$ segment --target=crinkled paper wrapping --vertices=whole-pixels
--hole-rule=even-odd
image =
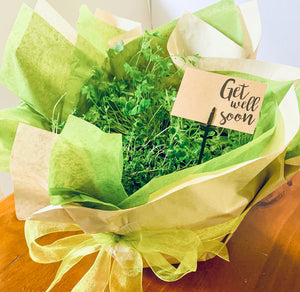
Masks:
[[[241,58],[255,58],[260,35],[260,27],[256,2],[241,5],[237,10],[233,1],[225,0],[194,14],[185,13],[179,21],[174,21],[157,29],[169,42],[157,40],[157,44],[168,50],[176,66],[183,69],[191,64],[182,58],[183,53],[193,61],[196,53],[202,57],[195,59],[197,68],[268,83],[266,97],[253,141],[241,147],[201,165],[155,179],[128,198],[120,183],[122,171],[122,154],[118,135],[105,133],[80,119],[70,116],[75,103],[83,111],[85,105],[79,93],[93,65],[104,66],[119,78],[124,74],[121,64],[130,58],[135,51],[140,38],[141,30],[139,25],[133,22],[119,19],[99,10],[94,17],[85,6],[81,8],[77,33],[44,1],[39,1],[35,11],[23,6],[8,42],[0,75],[1,81],[24,101],[18,108],[0,111],[1,149],[0,156],[1,170],[10,170],[13,179],[16,203],[16,212],[19,219],[29,219],[26,236],[32,257],[41,262],[51,262],[50,254],[38,254],[44,249],[34,244],[35,239],[54,230],[84,230],[76,248],[75,238],[58,247],[56,261],[64,259],[63,265],[57,277],[76,262],[74,258],[67,265],[67,245],[83,256],[93,251],[99,251],[99,256],[86,279],[100,271],[100,263],[110,263],[110,255],[116,253],[116,262],[121,263],[119,254],[126,253],[131,256],[133,251],[100,250],[99,241],[106,249],[111,243],[127,242],[121,239],[131,233],[131,242],[140,242],[135,246],[140,253],[133,253],[130,269],[141,265],[141,255],[146,259],[152,244],[142,244],[141,237],[153,239],[152,245],[165,242],[167,238],[178,237],[178,247],[190,230],[190,243],[200,236],[198,251],[187,261],[181,253],[176,259],[187,264],[183,272],[170,270],[165,275],[155,268],[166,264],[155,256],[148,259],[146,265],[150,265],[162,279],[174,280],[195,268],[192,258],[204,260],[212,256],[209,252],[227,259],[221,241],[226,234],[233,232],[242,218],[253,204],[267,195],[291,177],[300,168],[299,129],[299,91],[297,81],[300,77],[300,69]],[[49,131],[53,117],[68,121],[61,135]],[[123,51],[118,55],[106,50],[121,40],[126,44]],[[77,203],[94,204],[101,210],[70,203],[75,196]],[[50,200],[65,200],[63,206],[52,206]],[[92,291],[97,291],[97,285],[107,285],[107,279],[95,284]],[[88,288],[83,280],[76,289]],[[140,270],[132,277],[140,279]],[[65,195],[60,198],[56,195],[60,191]],[[110,273],[108,268],[103,272],[106,276]],[[80,251],[81,243],[84,251]]]

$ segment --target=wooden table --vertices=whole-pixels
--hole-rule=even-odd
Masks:
[[[166,283],[156,278],[150,269],[144,269],[143,287],[145,292],[171,292],[182,291],[186,292],[201,291],[220,292],[224,291],[233,292],[263,291],[268,292],[285,292],[300,291],[300,172],[294,178],[254,207],[247,216],[229,242],[228,246],[231,262],[229,263],[217,258],[204,262],[199,263],[197,272],[189,274],[179,281],[172,283]],[[32,261],[29,256],[23,233],[24,222],[19,221],[15,218],[13,196],[10,196],[0,203],[0,291],[16,292],[21,291],[45,291],[53,279],[60,263],[48,264],[38,264]],[[93,261],[95,256],[91,255],[74,267],[52,291],[69,291],[82,276]]]

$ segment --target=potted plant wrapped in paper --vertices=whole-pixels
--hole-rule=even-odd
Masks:
[[[216,55],[206,57],[204,49],[209,46],[193,42],[191,50],[185,42],[186,29],[181,30],[182,23],[198,22],[193,16],[187,16],[133,39],[122,29],[108,24],[114,17],[99,12],[95,17],[84,6],[80,12],[77,35],[55,14],[56,21],[48,18],[51,7],[42,1],[35,12],[26,7],[21,10],[7,46],[0,75],[2,82],[24,101],[18,108],[0,112],[1,144],[1,170],[10,170],[13,178],[16,202],[16,212],[19,219],[26,219],[25,235],[33,260],[45,263],[62,260],[62,265],[49,290],[60,280],[63,275],[85,255],[98,251],[98,256],[92,267],[77,285],[73,291],[104,291],[109,284],[111,291],[141,291],[142,268],[149,265],[156,275],[165,281],[173,281],[196,269],[198,260],[205,260],[215,255],[229,260],[224,238],[235,230],[252,205],[280,185],[299,168],[299,108],[295,81],[300,75],[299,70],[250,60],[216,59],[223,57],[254,57],[257,41],[252,37],[255,30],[250,24],[246,34],[245,24],[249,24],[244,8],[237,9],[232,1],[223,1],[194,14],[209,24],[196,24],[210,37],[212,48],[216,39]],[[216,127],[207,132],[204,126],[195,121],[170,115],[187,64],[208,71],[217,71],[224,76],[263,83],[266,88],[254,135]],[[53,232],[78,230],[84,233],[63,238],[47,246],[40,246],[36,240],[40,237]],[[208,137],[202,165],[197,164],[205,131]],[[233,50],[239,54],[222,55],[221,42]],[[183,40],[175,50],[171,32]],[[58,30],[53,27],[54,23],[64,23]],[[275,72],[272,76],[266,75],[266,71]],[[176,269],[173,262],[181,263]],[[219,35],[220,30],[227,39]]]

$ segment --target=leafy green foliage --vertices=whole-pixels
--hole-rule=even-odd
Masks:
[[[160,34],[146,32],[137,52],[128,63],[123,64],[127,77],[119,81],[115,76],[107,76],[106,72],[99,68],[94,68],[91,79],[82,89],[82,93],[86,98],[90,109],[81,117],[106,132],[114,132],[123,134],[124,169],[122,182],[128,194],[132,194],[153,178],[186,168],[197,164],[204,132],[203,127],[197,122],[172,116],[170,114],[177,93],[178,87],[170,84],[166,81],[176,75],[182,78],[182,73],[177,71],[169,57],[165,57],[162,48],[158,45],[151,47],[151,40],[156,37],[161,38]],[[240,146],[246,143],[251,139],[251,135],[224,129],[214,128],[209,133],[203,160],[204,162]],[[119,43],[113,50],[117,55],[124,47],[124,43]],[[76,107],[73,114],[78,115]]]

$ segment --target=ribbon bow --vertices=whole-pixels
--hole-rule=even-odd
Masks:
[[[139,231],[124,235],[109,233],[90,234],[86,233],[73,235],[59,239],[52,243],[44,246],[37,244],[36,239],[51,233],[82,230],[74,224],[43,222],[27,220],[25,224],[25,235],[31,258],[36,262],[43,263],[62,262],[56,276],[47,291],[51,290],[61,279],[66,272],[87,255],[98,252],[96,259],[92,266],[84,276],[73,289],[72,292],[93,291],[104,291],[109,286],[111,292],[130,291],[142,292],[142,273],[144,264],[143,260],[159,278],[165,281],[174,281],[179,279],[190,272],[197,271],[197,261],[204,253],[211,253],[229,261],[228,252],[225,244],[220,241],[225,235],[233,232],[246,214],[246,211],[240,216],[221,224],[195,231],[184,229],[178,229],[154,231]],[[165,256],[175,259],[179,264],[176,269]]]

